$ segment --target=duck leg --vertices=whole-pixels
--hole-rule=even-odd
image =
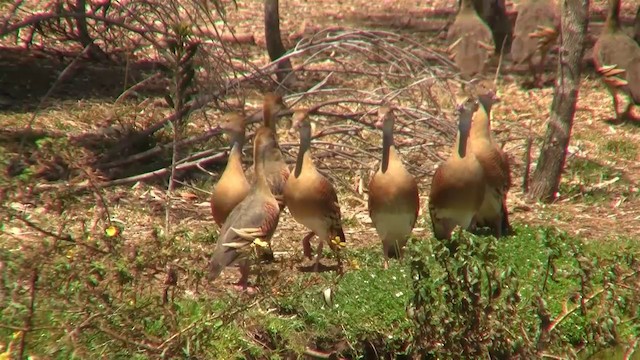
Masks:
[[[316,255],[314,269],[315,272],[319,272],[320,266],[320,261],[322,257],[322,252],[324,244],[324,241],[321,240],[316,250]]]
[[[508,211],[506,206],[506,202],[503,201],[502,210],[502,220],[501,224],[502,234],[503,235],[507,236],[512,234],[512,230],[511,226],[509,222],[509,218]]]
[[[492,226],[493,230],[493,234],[497,240],[498,239],[502,236],[503,219],[503,216],[500,216],[495,219],[494,220]]]
[[[304,256],[310,259],[312,259],[312,251],[310,241],[315,235],[314,231],[310,231],[302,240],[303,252]]]
[[[543,71],[543,66],[544,66],[542,62],[539,63],[534,65],[533,75],[534,87],[537,88],[541,88],[544,86]]]
[[[544,85],[544,81],[543,77],[544,73],[545,63],[547,57],[548,51],[548,49],[549,48],[545,47],[540,50],[541,53],[539,62],[537,65],[537,69],[539,88],[542,88]]]
[[[240,278],[236,284],[234,284],[237,290],[242,291],[247,291],[249,287],[248,284],[248,280],[250,271],[250,267],[249,260],[247,259],[243,259],[239,264]]]
[[[633,117],[631,111],[633,104],[633,99],[630,99],[630,100],[626,108],[622,114],[619,116],[623,119],[633,119]]]
[[[477,217],[475,214],[472,218],[468,228],[466,229],[471,232],[476,232],[477,230]]]
[[[383,243],[383,251],[384,259],[383,266],[385,270],[389,268],[389,258],[396,258],[400,262],[402,262],[403,255],[404,249],[397,240],[390,240]]]
[[[529,57],[527,61],[528,68],[531,75],[531,82],[530,86],[535,89],[538,85],[538,83],[537,68],[533,61],[533,57]]]
[[[343,274],[342,258],[341,257],[340,253],[340,249],[336,249],[337,267],[337,271],[339,274]]]
[[[619,102],[617,96],[617,90],[616,90],[611,86],[607,86],[608,89],[612,97],[613,107],[614,107],[615,119],[613,120],[618,120],[622,118],[621,114],[618,112]]]
[[[384,258],[383,263],[383,267],[386,271],[388,269],[389,265],[389,251],[388,247],[386,243],[383,243],[383,254]]]

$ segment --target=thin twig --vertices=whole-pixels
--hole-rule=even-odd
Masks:
[[[28,312],[25,317],[23,326],[25,330],[21,332],[21,336],[18,353],[18,359],[23,359],[26,346],[26,338],[28,334],[32,329],[32,324],[33,318],[35,311],[35,301],[37,285],[39,274],[39,270],[37,266],[32,269],[29,284],[29,301]]]
[[[563,312],[555,319],[551,323],[547,329],[547,333],[550,333],[559,325],[569,316],[579,309],[582,308],[582,304],[586,304],[590,302],[595,298],[602,294],[606,290],[609,288],[606,285],[605,287],[595,292],[589,296],[583,299],[583,301],[579,304],[570,309],[566,308],[566,303],[563,307]],[[620,282],[624,281],[634,276],[637,276],[640,272],[640,270],[634,271],[626,275],[621,277]]]
[[[623,360],[630,360],[635,352],[638,346],[640,339],[640,337],[636,337],[626,350],[623,356]]]

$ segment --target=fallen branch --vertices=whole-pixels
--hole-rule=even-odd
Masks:
[[[135,182],[147,180],[168,175],[170,172],[170,167],[161,169],[133,176],[95,184],[97,187],[102,188],[133,183]],[[82,191],[86,190],[91,186],[87,180],[86,180],[78,184],[72,185],[46,184],[38,184],[33,188],[33,192],[36,193],[53,190],[59,191],[65,188],[75,191]],[[177,165],[175,169],[177,171],[183,171],[193,169],[200,165],[222,160],[227,156],[226,152],[222,152],[197,160]]]
[[[144,349],[151,352],[155,353],[159,352],[157,347],[140,342],[132,340],[129,336],[119,334],[112,330],[102,326],[97,326],[96,329],[106,334],[112,338],[126,344],[132,345],[138,348]]]
[[[160,73],[156,73],[137,83],[130,87],[126,90],[115,100],[114,105],[119,103],[137,90],[144,87],[146,84],[156,80],[157,79],[161,78],[161,74]]]
[[[96,165],[98,169],[107,169],[129,164],[138,161],[154,156],[172,147],[172,143],[168,143],[170,144],[158,145],[153,148],[137,154],[131,155],[125,158],[105,163],[101,163]],[[201,135],[195,136],[181,140],[176,145],[178,149],[210,139],[210,138],[221,133],[220,129],[216,128],[208,131]]]
[[[407,50],[395,45],[395,43],[404,42],[409,43],[414,49],[418,48],[434,55],[444,66],[451,66],[450,61],[436,52],[414,41],[390,32],[353,30],[341,32],[335,35],[329,33],[335,30],[327,29],[312,37],[299,42],[293,50],[279,58],[278,60],[256,68],[249,74],[229,81],[219,90],[212,94],[202,95],[185,105],[185,111],[190,113],[203,108],[215,99],[223,96],[231,89],[236,88],[244,82],[272,75],[275,71],[278,63],[305,54],[315,52],[308,59],[313,59],[327,50],[342,50],[346,52],[360,52],[369,57],[376,56],[395,64],[403,64],[402,70],[408,71],[408,75],[417,76],[413,69],[425,72],[424,60]],[[137,134],[125,139],[108,151],[105,155],[106,160],[112,158],[126,148],[146,138],[165,126],[169,122],[175,120],[178,115],[172,114]],[[361,103],[371,105],[382,105],[381,101],[348,100],[341,99],[323,102],[311,108],[309,112],[313,114],[323,107],[344,102]],[[426,71],[431,71],[431,78],[437,77],[433,66]],[[379,73],[377,70],[372,73]]]
[[[43,235],[51,237],[54,239],[63,241],[71,243],[77,246],[82,246],[94,251],[104,254],[108,254],[108,252],[102,250],[90,245],[76,241],[71,235],[67,234],[56,234],[37,225],[31,221],[18,214],[14,211],[10,209],[4,209],[10,211],[15,218],[22,222],[30,228],[35,230]],[[91,185],[87,184],[87,188]]]
[[[338,357],[335,351],[328,352],[324,352],[312,349],[308,347],[304,349],[304,355],[319,359],[333,359],[337,360],[338,359],[343,359]]]
[[[224,33],[220,35],[219,39],[221,42],[235,44],[251,44],[251,45],[255,44],[255,39],[254,34],[250,33],[238,34],[234,34]]]
[[[589,303],[609,289],[613,285],[608,285],[595,292],[585,298],[581,299],[581,303],[570,308],[567,305],[567,301],[564,302],[562,306],[562,312],[544,328],[540,330],[548,336],[566,319],[571,315],[584,306]],[[640,274],[640,269],[632,272],[621,277],[619,283],[623,282],[628,279],[637,275]],[[540,304],[541,299],[537,300]]]

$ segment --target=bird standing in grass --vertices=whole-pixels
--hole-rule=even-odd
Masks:
[[[247,290],[252,252],[260,253],[268,248],[272,236],[279,222],[280,208],[268,185],[265,171],[271,160],[268,155],[277,145],[274,134],[269,127],[262,127],[257,130],[254,141],[255,180],[248,195],[233,209],[222,226],[216,247],[210,261],[209,274],[209,280],[215,280],[225,268],[235,263],[239,264],[241,277],[237,284],[242,290]]]
[[[511,49],[512,60],[517,64],[527,63],[533,79],[532,83],[534,87],[542,87],[544,82],[542,78],[546,57],[551,47],[555,42],[558,37],[560,28],[560,19],[558,11],[558,7],[554,0],[527,0],[518,4],[518,15],[515,23],[514,32],[514,37]]]
[[[278,143],[277,128],[277,121],[276,114],[280,111],[286,108],[281,95],[269,92],[264,95],[263,100],[263,122],[261,127],[265,127],[270,128],[275,137],[276,146],[269,149],[265,155],[268,160],[265,169],[265,175],[272,193],[278,201],[282,210],[285,205],[282,197],[284,186],[290,174],[290,170],[285,161]],[[250,183],[255,180],[254,167],[250,167],[247,174]]]
[[[630,116],[632,105],[640,105],[640,46],[621,29],[619,20],[620,0],[609,0],[609,12],[603,29],[593,48],[593,57],[596,69],[601,76],[604,83],[612,96],[616,120],[620,120]],[[621,114],[618,110],[618,99],[616,95],[620,92],[629,95],[629,102],[627,107]]]
[[[304,255],[309,258],[313,257],[310,242],[314,235],[318,235],[319,243],[316,250],[315,271],[319,271],[324,242],[328,243],[331,249],[335,251],[338,257],[338,267],[341,268],[341,261],[339,255],[340,249],[346,245],[345,237],[342,226],[341,213],[336,192],[330,181],[315,168],[310,150],[311,138],[311,126],[307,112],[302,110],[294,113],[294,126],[299,127],[300,145],[294,172],[287,180],[284,190],[284,198],[291,214],[297,222],[308,228],[311,232],[304,237],[302,241]]]
[[[401,258],[404,248],[416,222],[419,211],[419,195],[417,183],[414,177],[406,170],[394,145],[393,132],[395,119],[392,109],[388,107],[381,107],[378,112],[379,119],[375,126],[383,129],[382,161],[379,168],[370,181],[368,203],[369,214],[383,245],[384,268],[388,269],[388,258]]]
[[[482,80],[470,84],[472,96],[478,99],[480,106],[474,114],[470,134],[470,150],[475,156],[483,169],[486,185],[486,190],[482,206],[476,217],[475,227],[489,227],[496,238],[506,235],[511,231],[506,204],[506,198],[511,185],[510,163],[508,157],[495,142],[491,133],[491,111],[492,105],[499,101],[495,87],[490,81]]]
[[[434,235],[438,240],[450,239],[452,232],[456,226],[469,230],[475,217],[481,206],[485,195],[485,186],[484,173],[480,164],[475,156],[470,150],[470,131],[473,120],[473,115],[478,109],[478,101],[474,98],[469,98],[456,108],[458,120],[458,130],[456,142],[451,155],[446,161],[437,168],[432,181],[428,206],[433,228]]]
[[[495,50],[494,40],[491,31],[485,22],[480,18],[473,5],[473,0],[462,0],[454,22],[448,30],[447,39],[449,46],[448,50],[452,59],[460,71],[463,76],[468,78],[483,73],[485,66]]]
[[[224,133],[230,137],[231,148],[228,160],[224,171],[214,189],[210,199],[211,209],[214,220],[219,227],[221,227],[230,213],[246,196],[249,192],[250,186],[245,176],[242,166],[242,150],[245,139],[245,120],[243,116],[232,112],[221,119],[220,126]]]

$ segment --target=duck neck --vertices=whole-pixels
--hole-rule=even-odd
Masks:
[[[491,129],[489,117],[489,112],[486,111],[485,107],[481,104],[476,112],[472,115],[473,119],[470,130],[468,135],[473,137],[475,139],[482,139],[484,138],[489,139],[490,137]]]
[[[273,105],[269,102],[268,101],[263,104],[263,126],[268,127],[275,132],[274,133],[275,135],[276,128],[274,118],[273,109]]]
[[[265,169],[267,161],[266,149],[254,149],[254,155],[255,177],[255,183],[258,190],[264,191],[265,189],[269,191],[269,186],[266,179],[266,174]]]
[[[242,154],[242,150],[245,142],[245,135],[244,131],[240,132],[239,132],[232,134],[231,141],[231,147],[232,145],[231,151],[232,155],[234,153]]]
[[[456,147],[455,151],[460,158],[465,158],[467,154],[468,147],[468,143],[472,127],[476,122],[473,116],[476,112],[465,111],[464,108],[460,114],[459,112],[458,119],[458,129],[456,143]]]
[[[607,30],[612,31],[616,31],[620,29],[619,19],[620,5],[620,0],[609,0],[609,11],[607,17],[605,27],[606,25]]]
[[[300,146],[296,161],[296,164],[294,176],[299,177],[302,171],[303,166],[306,166],[305,162],[310,160],[308,158],[308,153],[310,148],[311,138],[311,128],[308,124],[306,125],[302,125],[300,129]]]
[[[242,171],[242,146],[237,143],[235,144],[234,144],[229,155],[227,166],[227,168],[233,168],[236,170]]]
[[[489,95],[483,95],[478,97],[478,100],[480,104],[482,109],[483,109],[489,118],[491,111],[493,104],[494,103],[492,97],[491,99]]]
[[[393,130],[392,126],[387,125],[383,127],[383,132],[382,141],[383,139],[382,156],[381,170],[384,174],[386,172],[389,166],[390,159],[391,153],[391,148],[394,147]]]
[[[460,12],[468,13],[472,13],[476,11],[475,10],[472,0],[461,0],[460,8]]]
[[[462,132],[458,131],[456,144],[456,148],[455,150],[460,158],[465,158],[467,153],[467,144],[469,136],[469,132]]]

